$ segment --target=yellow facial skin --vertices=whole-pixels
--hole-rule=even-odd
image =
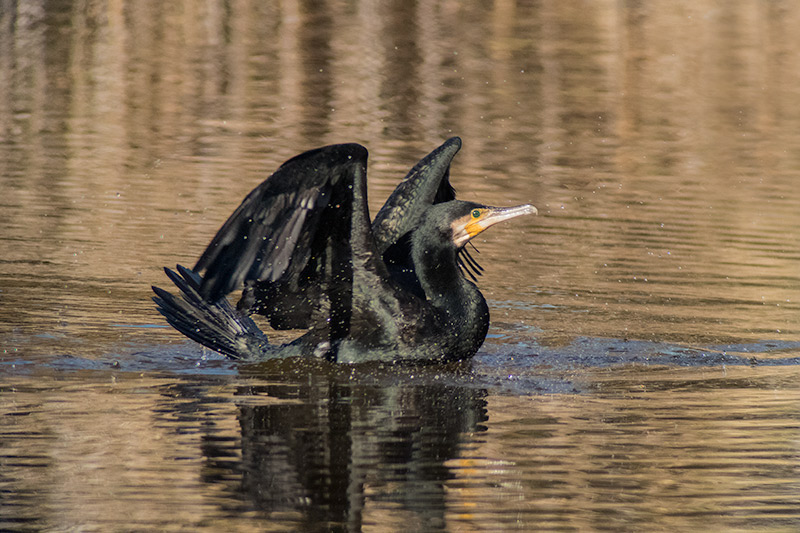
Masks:
[[[475,208],[467,215],[455,220],[451,225],[453,232],[453,242],[458,247],[462,247],[471,239],[493,225],[518,216],[530,214],[537,214],[538,212],[534,206],[528,204],[513,207],[503,208],[491,207]]]
[[[481,223],[484,222],[488,210],[484,209],[474,209],[466,219],[467,219],[463,230],[472,238],[489,227]]]

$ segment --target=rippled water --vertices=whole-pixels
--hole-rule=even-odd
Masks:
[[[800,528],[800,188],[800,8],[789,2],[677,2],[661,5],[609,2],[229,2],[25,2],[0,5],[0,530],[208,530],[694,531],[711,523],[723,530],[789,531]],[[490,335],[475,360],[445,367],[340,367],[291,363],[239,366],[197,346],[166,327],[150,301],[150,284],[165,284],[162,265],[191,264],[240,199],[281,162],[302,150],[331,142],[358,141],[370,149],[369,181],[373,213],[415,160],[455,133],[465,140],[451,177],[462,198],[498,205],[532,202],[541,214],[489,230],[477,244],[486,273],[479,283],[493,311]]]

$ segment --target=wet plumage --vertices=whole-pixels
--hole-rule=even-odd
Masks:
[[[371,221],[368,211],[366,182],[367,150],[358,144],[333,145],[306,152],[287,161],[244,199],[213,239],[193,269],[165,270],[180,292],[177,296],[154,286],[158,308],[171,325],[195,341],[235,359],[252,360],[292,356],[320,357],[339,362],[418,360],[443,361],[471,357],[485,339],[489,321],[488,305],[471,280],[481,269],[464,248],[471,238],[498,221],[535,212],[534,207],[497,208],[457,200],[449,179],[449,164],[462,145],[459,138],[451,138],[415,165]],[[273,345],[249,317],[253,314],[265,315],[273,329],[308,329],[305,334],[287,345]],[[225,297],[241,286],[243,293],[235,309]]]

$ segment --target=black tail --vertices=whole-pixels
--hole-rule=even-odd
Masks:
[[[198,274],[178,264],[177,273],[167,268],[163,269],[180,291],[180,296],[176,296],[158,287],[151,287],[156,295],[153,299],[158,307],[158,311],[165,317],[169,324],[189,338],[205,346],[234,359],[251,359],[265,353],[268,345],[267,337],[250,318],[237,312],[224,297],[214,303],[204,300],[200,295],[199,290],[202,279]]]

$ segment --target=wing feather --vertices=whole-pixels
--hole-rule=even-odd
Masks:
[[[418,226],[423,212],[427,206],[456,199],[456,192],[450,181],[450,164],[462,145],[461,139],[453,136],[423,158],[415,165],[392,193],[374,219],[372,226],[378,250],[383,254],[394,246],[410,231]],[[458,259],[461,270],[473,280],[482,274],[483,269],[466,249],[462,249]]]
[[[374,219],[372,226],[378,250],[382,253],[409,231],[418,226],[421,217],[427,206],[446,201],[455,199],[455,191],[449,182],[449,167],[452,160],[461,147],[461,138],[452,137],[419,161],[410,171],[389,197]]]
[[[354,144],[328,146],[306,152],[289,160],[248,195],[220,229],[194,267],[194,271],[204,275],[199,293],[207,300],[216,301],[241,286],[255,283],[280,284],[282,291],[271,291],[277,300],[283,297],[291,300],[294,295],[285,292],[297,286],[297,276],[305,270],[312,256],[324,254],[329,236],[344,232],[349,233],[352,208],[353,182],[356,167],[366,167],[367,152],[362,146]],[[338,197],[343,208],[327,209],[329,201],[334,196]],[[331,276],[331,272],[316,272],[317,277]],[[280,307],[281,301],[265,303]],[[322,282],[317,278],[308,282]]]

